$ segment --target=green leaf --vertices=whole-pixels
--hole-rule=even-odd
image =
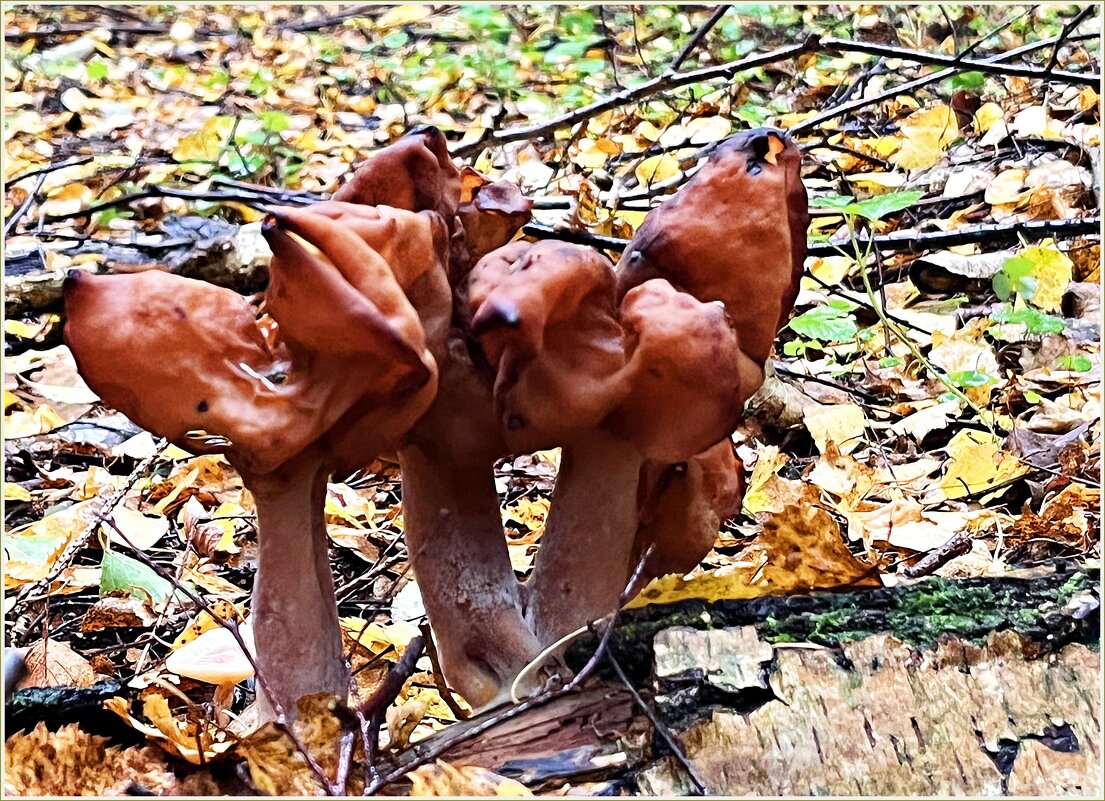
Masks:
[[[801,356],[809,349],[819,347],[820,343],[810,340],[796,339],[784,343],[783,348],[783,354],[792,357]]]
[[[1003,272],[994,273],[992,280],[993,289],[1000,300],[1007,301],[1013,297],[1013,286],[1008,276]]]
[[[888,215],[915,205],[924,195],[923,191],[911,190],[910,191],[894,192],[876,196],[859,202],[857,214],[869,220],[879,220]]]
[[[1005,260],[1001,271],[1005,274],[1013,281],[1033,274],[1035,266],[1033,261],[1022,256],[1014,256]]]
[[[142,562],[111,550],[104,550],[101,566],[100,595],[103,596],[116,591],[123,591],[136,598],[148,599],[154,603],[160,603],[172,594],[172,584]]]
[[[885,357],[879,360],[878,365],[882,369],[897,367],[904,363],[902,357],[893,356]]]
[[[1058,366],[1062,369],[1077,372],[1089,372],[1092,368],[1092,362],[1088,357],[1082,354],[1069,354],[1061,357],[1058,361]]]
[[[266,131],[273,133],[279,133],[289,128],[289,118],[287,112],[271,110],[269,111],[263,111],[258,114],[258,118]]]
[[[808,206],[815,208],[827,208],[837,210],[845,214],[858,214],[859,206],[852,197],[839,195],[825,195],[827,196],[814,197],[809,199]]]
[[[965,371],[959,371],[948,375],[949,380],[955,385],[962,388],[983,387],[996,382],[995,378],[975,370],[969,370]]]
[[[990,316],[990,322],[1001,324],[1021,324],[1026,326],[1026,332],[1032,334],[1060,333],[1065,330],[1065,324],[1062,319],[1031,308],[1026,307],[1013,311],[1008,308],[993,312]]]
[[[1038,404],[1042,402],[1043,398],[1040,394],[1033,390],[1026,390],[1024,393],[1024,397],[1025,401],[1031,404]]]
[[[953,76],[950,81],[953,90],[977,90],[982,88],[985,83],[985,74],[977,71],[969,71]]]
[[[841,342],[853,339],[858,331],[857,323],[852,315],[842,310],[828,306],[821,306],[813,309],[791,320],[788,325],[792,330],[801,335],[815,340]]]
[[[104,80],[108,74],[108,67],[105,61],[97,59],[87,63],[86,68],[86,73],[89,80],[94,81]]]

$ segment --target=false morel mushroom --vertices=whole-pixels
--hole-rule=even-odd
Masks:
[[[379,453],[396,453],[401,465],[406,544],[448,681],[476,707],[507,699],[514,678],[550,643],[615,609],[635,566],[645,558],[640,578],[690,570],[711,548],[721,523],[739,511],[744,470],[729,442],[747,399],[760,387],[775,336],[792,309],[804,258],[807,212],[798,149],[783,132],[744,131],[719,144],[708,161],[682,189],[647,215],[617,266],[592,248],[558,242],[512,241],[532,206],[516,187],[454,166],[441,133],[427,127],[370,157],[332,199],[300,210],[274,209],[263,230],[273,252],[270,282],[259,308],[233,292],[164,273],[71,278],[66,285],[67,340],[89,385],[136,422],[194,452],[224,452],[257,498],[261,558],[252,603],[258,667],[274,697],[263,701],[291,713],[302,694],[348,690],[322,514],[327,476],[365,466]],[[524,585],[517,580],[508,555],[492,468],[501,457],[560,446],[561,464],[533,574]]]
[[[444,231],[438,217],[382,207],[377,214],[353,205],[343,212],[331,205],[315,210],[276,209],[262,229],[273,253],[262,312],[232,291],[161,272],[114,276],[72,275],[65,284],[66,339],[85,378],[107,402],[144,427],[193,452],[222,452],[239,471],[257,503],[259,552],[252,604],[263,717],[272,717],[277,707],[292,715],[300,696],[323,691],[345,697],[348,689],[323,517],[326,481],[331,472],[355,470],[381,452],[394,450],[436,395],[437,371],[419,318],[403,290],[421,285],[428,308],[448,308],[448,291],[442,278],[436,300],[426,275],[443,275]],[[376,248],[397,240],[406,244],[395,271]]]

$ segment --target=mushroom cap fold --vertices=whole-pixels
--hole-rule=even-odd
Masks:
[[[743,463],[734,454],[731,442],[727,439],[683,462],[667,465],[648,461],[642,468],[638,497],[640,512],[640,528],[637,533],[637,552],[641,554],[648,545],[654,546],[644,570],[649,575],[656,576],[671,573],[685,573],[694,568],[713,547],[721,524],[739,514],[745,490]]]
[[[805,257],[808,220],[807,199],[800,173],[800,151],[786,134],[766,128],[739,133],[722,142],[706,164],[672,198],[650,212],[627,247],[618,265],[618,298],[651,278],[666,278],[675,287],[703,301],[723,301],[741,336],[742,347],[755,363],[765,363],[779,328],[784,324],[795,299]]]
[[[392,144],[378,151],[355,171],[351,179],[333,194],[331,199],[369,206],[385,205],[413,212],[427,210],[437,212],[451,229],[461,193],[460,175],[449,154],[445,137],[437,128],[426,126],[409,132]]]
[[[565,444],[599,427],[634,445],[646,457],[672,461],[687,459],[726,436],[736,424],[743,402],[742,379],[754,367],[740,349],[737,335],[721,302],[704,303],[657,278],[629,291],[619,308],[614,306],[614,279],[609,262],[593,249],[548,240],[536,244],[513,243],[490,253],[475,266],[467,284],[469,331],[475,336],[493,374],[495,404],[509,444],[521,450]]]
[[[436,369],[421,323],[386,260],[359,235],[358,229],[307,209],[276,209],[262,229],[274,253],[263,314],[237,293],[198,281],[156,271],[120,276],[71,275],[65,283],[66,337],[83,376],[102,398],[138,424],[194,452],[226,452],[239,469],[266,474],[330,434],[337,423],[342,430],[326,445],[342,458],[358,459],[353,450],[392,447],[428,406],[436,390]],[[428,273],[443,275],[444,243],[434,217],[391,209],[380,226],[401,242],[419,244],[404,250],[402,278],[418,283]],[[436,289],[438,306],[449,301],[443,279]]]

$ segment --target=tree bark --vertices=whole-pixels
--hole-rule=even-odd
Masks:
[[[691,600],[625,612],[609,650],[713,794],[731,795],[1100,795],[1101,711],[1099,635],[1099,570],[1064,566],[1015,578],[959,580],[928,579],[894,588],[713,602]],[[687,794],[692,789],[684,768],[664,745],[623,684],[608,670],[581,691],[466,740],[464,731],[487,719],[483,715],[440,734],[456,744],[440,758],[459,764],[478,764],[539,787],[601,780],[649,795]],[[598,642],[589,634],[568,650],[568,663],[578,669]]]

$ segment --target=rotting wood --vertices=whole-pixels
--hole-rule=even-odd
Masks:
[[[934,579],[869,591],[767,597],[748,601],[689,601],[628,611],[609,646],[712,792],[727,795],[1040,795],[1101,793],[1100,738],[1099,569],[1062,565],[1007,578],[952,581]],[[536,787],[607,779],[652,795],[687,794],[691,787],[616,678],[606,673],[584,690],[458,744],[447,757],[452,763],[481,765]],[[567,654],[569,664],[577,664],[595,644],[593,636],[583,636]],[[463,739],[466,728],[480,725],[486,714],[452,727],[437,737]]]

